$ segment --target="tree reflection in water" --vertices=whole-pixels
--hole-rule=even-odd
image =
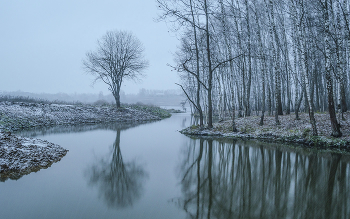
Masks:
[[[134,161],[130,162],[124,162],[123,159],[120,147],[120,129],[118,129],[111,156],[101,159],[86,171],[86,176],[89,180],[89,185],[98,187],[100,196],[104,199],[108,206],[114,208],[122,208],[132,206],[135,200],[139,199],[142,193],[144,182],[148,176],[143,167]]]
[[[186,147],[180,169],[182,192],[180,200],[181,206],[188,214],[189,218],[281,218],[350,218],[350,174],[349,170],[350,156],[339,154],[323,153],[311,150],[299,149],[269,145],[264,145],[254,142],[230,141],[216,141],[205,139],[192,139]]]

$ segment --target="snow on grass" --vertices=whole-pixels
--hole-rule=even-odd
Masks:
[[[34,103],[0,102],[0,130],[17,131],[15,130],[25,129],[42,126],[50,126],[68,124],[74,125],[79,124],[90,124],[108,122],[118,122],[147,121],[158,120],[171,115],[158,107],[150,106],[138,106],[134,105],[126,106],[126,108],[119,109],[113,106],[102,106],[80,105],[70,105],[50,104]]]
[[[67,152],[67,150],[56,144],[51,143],[43,140],[30,138],[21,137],[13,134],[9,133],[0,132],[0,181],[4,181],[9,178],[13,179],[17,179],[23,175],[30,173],[32,171],[36,171],[42,168],[46,168],[53,163],[59,161]]]
[[[213,129],[201,129],[197,126],[191,126],[181,131],[181,133],[189,135],[210,136],[236,137],[239,138],[253,138],[265,140],[300,143],[310,145],[329,145],[327,146],[350,148],[350,112],[344,113],[344,118],[340,119],[341,131],[343,135],[341,138],[333,138],[331,135],[331,126],[328,113],[316,113],[315,116],[318,133],[318,137],[312,136],[312,128],[310,124],[308,114],[304,113],[299,114],[300,120],[295,120],[295,116],[294,114],[279,116],[280,125],[276,125],[274,116],[265,116],[264,125],[260,127],[260,117],[256,116],[253,116],[241,118],[236,118],[236,125],[238,132],[232,132],[232,120],[230,119],[213,124]]]

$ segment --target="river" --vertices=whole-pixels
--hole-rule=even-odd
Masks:
[[[177,131],[191,125],[190,114],[175,114],[170,118],[156,122],[138,125],[134,124],[122,125],[123,124],[67,127],[60,127],[22,132],[21,135],[32,136],[56,143],[69,150],[67,154],[60,162],[54,163],[51,167],[23,176],[17,180],[8,180],[0,183],[0,218],[10,219],[15,218],[127,218],[178,219],[193,218],[350,218],[350,155],[339,154],[309,149],[248,141],[201,139],[188,138]]]

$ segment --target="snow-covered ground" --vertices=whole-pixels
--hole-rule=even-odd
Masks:
[[[274,116],[265,116],[263,127],[259,125],[260,117],[254,116],[239,118],[235,120],[238,132],[232,132],[232,119],[222,121],[218,123],[213,124],[214,128],[210,129],[205,128],[203,129],[197,126],[190,126],[180,132],[187,135],[200,136],[225,137],[233,138],[254,139],[267,141],[280,142],[294,143],[325,148],[340,148],[350,150],[350,112],[344,113],[344,118],[339,120],[341,127],[342,137],[338,138],[331,137],[331,126],[328,113],[316,113],[315,116],[318,132],[318,136],[312,136],[312,129],[310,124],[308,115],[305,113],[300,113],[300,120],[295,120],[295,114],[279,116],[280,125],[276,125]]]
[[[0,133],[0,181],[4,181],[9,178],[13,179],[17,179],[24,175],[37,170],[48,167],[53,163],[59,161],[67,152],[67,150],[56,144],[51,143],[43,140],[30,138],[21,137],[8,132],[6,133]]]
[[[132,108],[128,108],[118,109],[114,107],[106,106],[75,105],[42,104],[40,103],[22,103],[0,102],[0,130],[16,131],[22,129],[26,129],[36,127],[43,127],[70,124],[68,125],[83,124],[91,124],[107,122],[124,122],[143,121],[160,120],[161,118],[155,114],[150,113],[146,111],[139,110]]]

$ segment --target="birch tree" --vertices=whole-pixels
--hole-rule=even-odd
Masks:
[[[308,112],[313,135],[319,134],[315,114],[319,111],[328,111],[333,129],[331,135],[341,137],[340,127],[341,117],[337,120],[336,114],[338,109],[340,115],[350,108],[348,98],[350,94],[348,87],[350,75],[350,27],[349,0],[292,0],[288,1],[266,0],[157,0],[164,19],[177,26],[176,31],[180,39],[187,41],[187,49],[185,53],[181,45],[178,59],[177,68],[185,74],[183,85],[184,90],[193,101],[194,108],[202,108],[203,116],[207,116],[208,128],[213,127],[213,117],[217,116],[220,120],[229,114],[232,119],[232,127],[236,131],[235,117],[249,116],[255,112],[260,115],[260,124],[264,125],[265,110],[269,116],[274,112],[276,125],[281,124],[279,117],[285,109],[286,114],[295,113],[295,119],[299,119],[299,112]]]
[[[331,73],[331,64],[330,55],[331,57],[329,34],[330,34],[330,30],[329,5],[329,0],[323,0],[322,4],[323,4],[324,23],[325,33],[324,37],[325,45],[325,64],[326,72],[327,92],[328,104],[328,108],[332,130],[331,136],[338,137],[342,136],[342,134],[340,130],[340,126],[338,122],[336,117],[336,113],[334,103],[333,85],[333,81]]]

